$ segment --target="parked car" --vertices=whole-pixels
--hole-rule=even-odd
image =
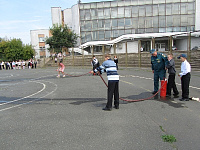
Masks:
[[[172,46],[172,50],[175,51],[173,50],[177,50],[176,46]],[[169,51],[169,49],[166,49],[166,51]]]
[[[192,50],[200,50],[200,46],[196,46],[191,49]]]
[[[172,50],[176,50],[178,49],[174,46],[172,46]]]

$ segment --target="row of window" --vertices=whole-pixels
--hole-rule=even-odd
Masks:
[[[149,28],[162,27],[160,28],[183,26],[193,26],[195,23],[195,16],[193,15],[176,15],[172,16],[162,16],[148,17],[130,18],[115,19],[101,20],[85,21],[81,21],[81,31],[88,31],[103,30],[122,29],[126,29],[135,28],[133,29],[142,28]]]
[[[172,3],[189,2],[194,2],[194,0],[128,0],[124,1],[110,1],[100,2],[94,3],[96,2],[90,3],[88,3],[80,4],[80,9],[83,9],[98,8],[115,7],[125,6],[136,5],[145,5],[162,4]]]
[[[122,35],[127,34],[134,34],[151,33],[157,33],[174,32],[180,32],[193,31],[195,30],[194,26],[185,26],[181,27],[177,27],[159,28],[150,28],[146,29],[142,28],[136,29],[116,30],[99,31],[87,32],[81,32],[81,37],[82,41],[80,42],[84,43],[89,41],[102,40],[110,40],[114,38],[116,38]]]
[[[130,17],[151,16],[166,15],[194,14],[195,12],[195,3],[191,2],[193,3],[176,3],[168,4],[150,5],[136,6],[118,7],[109,8],[95,9],[88,9],[80,10],[80,19],[83,20],[103,19],[113,18]]]

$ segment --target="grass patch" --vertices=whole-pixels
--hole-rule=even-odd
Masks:
[[[176,138],[172,135],[162,135],[162,138],[164,142],[168,142],[171,143],[176,142]]]

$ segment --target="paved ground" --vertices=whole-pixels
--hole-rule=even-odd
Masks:
[[[110,113],[102,110],[105,105],[107,89],[99,76],[86,75],[79,77],[74,77],[56,78],[56,73],[55,68],[46,68],[48,69],[24,70],[0,70],[0,149],[3,150],[66,150],[129,150],[173,150],[177,149],[182,150],[199,150],[200,128],[200,103],[195,101],[182,102],[177,99],[161,99],[157,96],[149,100],[131,103],[120,101],[120,110],[113,109]],[[119,70],[120,78],[120,97],[127,99],[140,99],[150,97],[153,89],[153,75],[150,70],[146,69],[129,68]],[[190,92],[190,96],[199,97],[200,88],[199,84],[200,80],[200,72],[192,72]],[[66,73],[74,75],[79,75],[84,74],[90,71],[89,69],[74,69],[66,69]],[[171,143],[163,142],[161,135],[172,135],[176,138],[177,142]],[[180,92],[180,79],[176,77],[177,86]],[[107,81],[105,73],[102,77]]]

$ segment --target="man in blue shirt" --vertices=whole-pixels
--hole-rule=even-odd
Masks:
[[[100,68],[101,72],[102,72],[106,71],[108,80],[108,84],[107,99],[107,103],[105,108],[102,109],[106,111],[111,111],[112,109],[113,93],[114,95],[114,107],[115,109],[119,109],[119,76],[117,72],[116,64],[111,58],[110,54],[106,54],[105,56],[105,60],[99,68]]]
[[[152,71],[154,74],[154,92],[153,90],[152,94],[156,94],[159,88],[159,79],[162,80],[164,80],[166,76],[166,72],[165,67],[167,63],[167,61],[168,61],[166,56],[163,54],[158,52],[154,49],[153,49],[151,50],[150,51],[151,55],[152,55],[151,57]]]

